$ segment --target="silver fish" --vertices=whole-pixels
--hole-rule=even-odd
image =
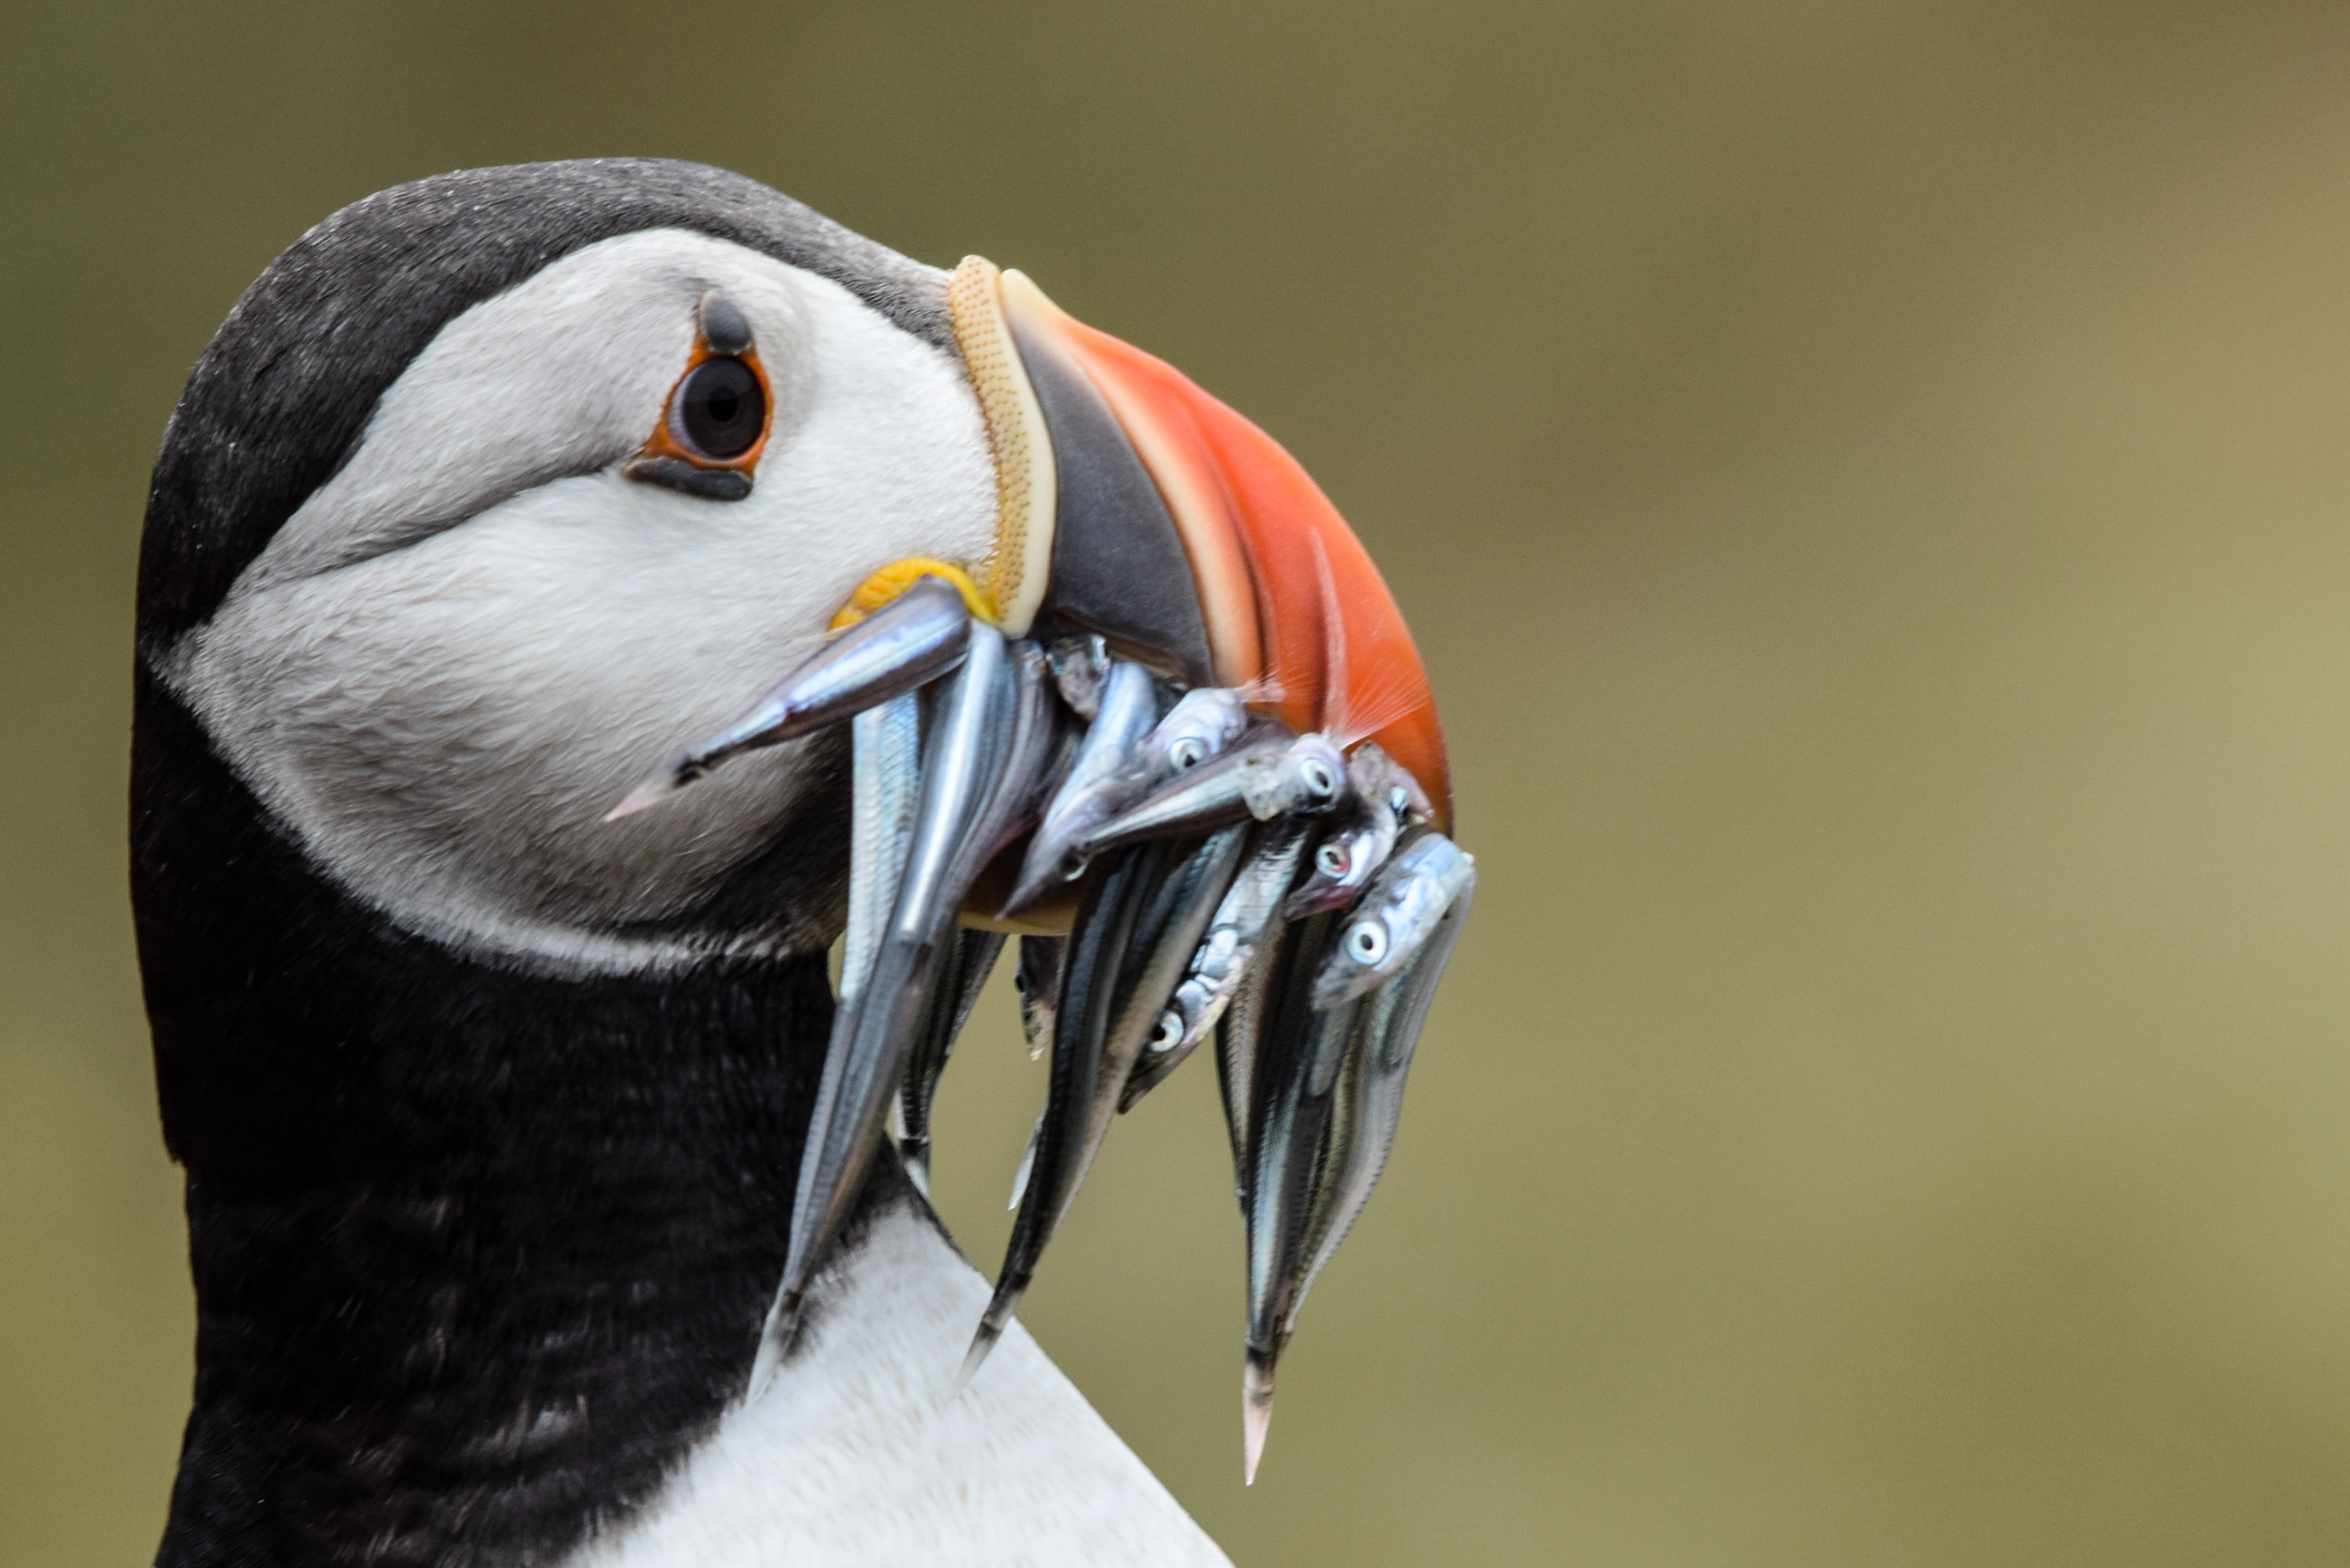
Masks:
[[[1148,789],[1222,754],[1251,727],[1253,719],[1238,689],[1201,687],[1185,693],[1146,737],[1138,750],[1137,765]]]
[[[1374,871],[1388,859],[1399,836],[1400,826],[1388,806],[1358,801],[1315,846],[1307,875],[1284,904],[1282,915],[1293,919],[1345,907],[1357,897]]]
[[[1092,1102],[1110,1023],[1118,968],[1158,864],[1158,851],[1152,849],[1118,856],[1089,877],[1065,959],[1056,1004],[1047,1101],[1003,1268],[956,1382],[958,1390],[974,1374],[1003,1331],[1033,1276],[1035,1263],[1060,1217],[1060,1179],[1074,1152]]]
[[[1325,941],[1332,917],[1319,916],[1297,925],[1297,942],[1268,988],[1274,1016],[1258,1073],[1252,1157],[1243,1203],[1247,1240],[1247,1324],[1244,1395],[1247,1475],[1253,1480],[1270,1417],[1274,1367],[1289,1336],[1297,1291],[1309,1259],[1307,1229],[1324,1184],[1325,1153],[1337,1082],[1362,1002],[1353,998],[1327,1009],[1312,1007],[1308,994],[1312,957]]]
[[[1046,659],[1033,642],[1012,643],[1009,653],[1015,689],[1010,734],[1002,772],[966,843],[960,848],[953,876],[966,885],[1018,835],[1036,823],[1044,803],[1039,797],[1067,742],[1066,722],[1054,695],[1054,682]]]
[[[1111,660],[1102,638],[1093,633],[1058,639],[1046,652],[1061,699],[1079,717],[1090,722],[1097,714],[1102,683]]]
[[[1348,798],[1345,756],[1332,742],[1318,732],[1295,737],[1268,720],[1253,727],[1232,750],[1170,780],[1136,804],[1107,820],[1077,842],[1081,859],[1136,842],[1196,836],[1252,816],[1261,822],[1290,815],[1320,815],[1334,810]]]
[[[1260,827],[1240,871],[1211,919],[1204,937],[1159,1018],[1121,1097],[1120,1111],[1126,1111],[1183,1063],[1215,1026],[1258,952],[1260,941],[1295,877],[1312,827],[1305,819],[1285,819]]]
[[[849,897],[839,990],[839,1007],[850,1007],[865,991],[883,928],[894,905],[920,797],[920,700],[910,691],[857,715],[852,723],[852,807]]]
[[[1128,926],[1122,941],[1095,945],[1086,941],[1084,916],[1069,957],[1069,992],[1085,992],[1087,1010],[1109,1002],[1106,1026],[1087,1040],[1056,1037],[1053,1088],[1022,1182],[1014,1231],[996,1290],[973,1341],[962,1376],[966,1381],[998,1339],[1107,1136],[1123,1087],[1150,1026],[1239,865],[1244,832],[1234,827],[1177,857],[1154,846],[1128,857],[1111,876],[1134,877],[1143,885],[1140,896],[1118,894],[1107,919]],[[1077,966],[1089,961],[1110,966],[1115,975],[1079,975]],[[1064,1060],[1064,1053],[1084,1051],[1087,1060]]]
[[[955,1044],[1005,942],[1004,933],[961,928],[951,934],[947,951],[918,1030],[899,1096],[898,1127],[900,1157],[918,1190],[929,1197],[931,1113],[938,1085]]]
[[[1079,861],[1128,845],[1157,839],[1195,836],[1256,815],[1251,797],[1274,802],[1283,793],[1277,784],[1283,763],[1300,742],[1274,721],[1257,721],[1228,751],[1164,782],[1141,799],[1101,822],[1076,843],[1076,857]],[[1344,760],[1340,756],[1328,776],[1340,782],[1333,789],[1343,789]],[[1259,821],[1282,814],[1277,808],[1259,816]],[[1316,746],[1316,778],[1323,767]]]
[[[1007,650],[1014,692],[1009,728],[999,773],[946,873],[946,887],[966,888],[994,853],[1033,820],[1039,782],[1060,739],[1051,675],[1044,654],[1031,642],[1012,643]],[[899,1152],[919,1189],[928,1196],[931,1110],[938,1082],[955,1042],[1003,945],[1003,934],[961,929],[953,932],[917,1029],[899,1100]]]
[[[1151,1085],[1135,1088],[1135,1075],[1148,1063],[1158,1065],[1150,1052],[1179,982],[1242,867],[1249,829],[1237,825],[1219,831],[1169,865],[1139,911],[1120,981],[1115,1020],[1104,1045],[1104,1059],[1079,1162],[1066,1188],[1072,1197],[1107,1135],[1114,1111],[1123,1112]],[[1172,1067],[1159,1067],[1154,1083]]]
[[[1349,788],[1346,756],[1334,741],[1317,732],[1301,735],[1277,756],[1253,757],[1242,769],[1241,788],[1250,813],[1262,822],[1290,814],[1320,815],[1331,812],[1345,802]]]
[[[1429,800],[1415,779],[1375,743],[1364,743],[1347,758],[1352,803],[1315,850],[1310,872],[1282,909],[1284,918],[1295,919],[1351,903],[1391,854],[1404,826],[1426,823],[1430,815]]]
[[[1266,926],[1259,939],[1256,955],[1232,988],[1228,1006],[1214,1031],[1219,1082],[1233,1158],[1235,1195],[1244,1213],[1253,1176],[1256,1131],[1260,1119],[1261,1064],[1268,1057],[1275,1019],[1275,976],[1286,972],[1296,925],[1276,921]]]
[[[1302,1035],[1283,1054],[1277,1075],[1269,1082],[1253,1182],[1243,1202],[1249,1228],[1249,1323],[1243,1379],[1245,1469],[1253,1481],[1269,1427],[1278,1358],[1294,1333],[1305,1297],[1365,1208],[1392,1149],[1410,1059],[1426,1012],[1464,922],[1474,893],[1472,877],[1402,967],[1367,996],[1307,1011]],[[1286,1003],[1294,1005],[1314,932],[1286,981]],[[1293,1011],[1283,1024],[1299,1023]]]
[[[1450,907],[1474,884],[1474,860],[1442,834],[1423,830],[1399,850],[1378,874],[1340,928],[1315,976],[1313,996],[1316,1009],[1333,1008],[1359,996],[1398,971],[1429,937]]]
[[[893,911],[880,939],[868,988],[853,1005],[837,1012],[795,1191],[785,1280],[773,1319],[783,1345],[795,1329],[799,1302],[871,1163],[888,1104],[902,1075],[945,938],[976,867],[971,840],[996,789],[1012,743],[1018,683],[1003,639],[993,628],[974,622],[964,665],[941,698],[924,762],[921,797]]]
[[[925,575],[888,604],[833,637],[746,714],[719,732],[684,750],[615,806],[605,820],[617,820],[658,803],[743,751],[773,745],[836,722],[897,695],[913,691],[951,670],[963,658],[972,620],[956,588],[941,578]]]
[[[920,697],[909,691],[857,715],[852,722],[852,807],[849,895],[834,1034],[840,1036],[840,1020],[855,1013],[869,984],[884,929],[895,907],[921,793]],[[766,1386],[788,1338],[787,1314],[795,1305],[779,1291],[764,1324],[748,1386],[755,1393]]]
[[[1241,692],[1235,689],[1204,688],[1186,692],[1130,753],[1117,778],[1104,788],[1099,798],[1105,802],[1115,796],[1129,802],[1172,778],[1216,759],[1232,742],[1261,723],[1245,708]],[[1064,857],[1064,865],[1075,870],[1099,851],[1082,835],[1074,852]]]
[[[1298,1308],[1364,1209],[1387,1164],[1399,1124],[1407,1075],[1421,1025],[1473,901],[1473,885],[1462,891],[1419,949],[1393,977],[1368,994],[1359,1013],[1336,1101],[1323,1179],[1307,1228],[1310,1262],[1294,1293],[1284,1333],[1294,1332]]]
[[[1113,660],[1102,680],[1097,711],[1062,783],[1042,815],[1004,913],[1017,912],[1082,869],[1083,860],[1072,857],[1072,848],[1095,825],[1121,807],[1139,789],[1130,766],[1133,751],[1156,723],[1158,698],[1149,671],[1138,664]]]

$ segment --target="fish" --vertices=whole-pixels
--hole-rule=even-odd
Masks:
[[[1239,865],[1243,834],[1232,829],[1177,854],[1157,845],[1123,857],[1104,885],[1107,911],[1090,898],[1066,957],[1051,1091],[1018,1187],[1018,1215],[993,1297],[975,1335],[958,1387],[977,1368],[1002,1333],[1107,1133],[1120,1092],[1150,1025]],[[1115,941],[1090,942],[1097,920],[1124,930]],[[1084,1025],[1082,1035],[1066,1032],[1071,1022]]]
[[[1035,818],[1039,782],[1049,768],[1060,737],[1051,674],[1045,657],[1032,642],[1009,644],[1007,657],[1013,690],[1009,732],[997,777],[947,867],[944,887],[967,888],[988,860]],[[940,1075],[1003,944],[1003,933],[965,929],[953,931],[917,1030],[899,1097],[899,1151],[919,1189],[928,1196],[930,1111]]]
[[[1103,1048],[1105,1056],[1078,1168],[1067,1193],[1071,1197],[1107,1135],[1113,1112],[1124,1112],[1149,1086],[1136,1090],[1133,1076],[1151,1057],[1151,1049],[1189,961],[1201,945],[1204,931],[1227,896],[1242,866],[1250,828],[1239,824],[1215,833],[1170,863],[1139,913],[1116,1004],[1116,1019]]]
[[[920,730],[919,696],[908,691],[857,715],[852,722],[852,807],[849,899],[844,935],[838,1006],[851,1007],[866,988],[883,928],[894,905],[920,793]]]
[[[1020,1002],[1024,1037],[1032,1061],[1041,1058],[1052,1044],[1055,1008],[1067,941],[1066,937],[1028,935],[1021,937],[1014,981]]]
[[[1253,1481],[1271,1414],[1274,1367],[1288,1338],[1296,1291],[1307,1261],[1308,1222],[1316,1206],[1336,1088],[1362,1002],[1352,996],[1327,1009],[1312,1005],[1313,957],[1326,945],[1335,917],[1322,914],[1295,924],[1295,941],[1271,978],[1265,998],[1274,1014],[1253,1076],[1249,1167],[1243,1201],[1247,1243],[1247,1330],[1244,1362],[1244,1429],[1247,1477]]]
[[[1090,723],[1097,714],[1102,684],[1111,659],[1103,639],[1096,634],[1083,634],[1056,639],[1046,651],[1059,695],[1071,711]]]
[[[1326,914],[1302,925],[1298,959],[1276,982],[1284,1007],[1271,1073],[1263,1085],[1263,1135],[1255,1140],[1251,1181],[1243,1199],[1248,1231],[1248,1321],[1243,1375],[1245,1475],[1252,1483],[1270,1426],[1277,1361],[1294,1334],[1305,1298],[1367,1205],[1393,1147],[1409,1069],[1422,1023],[1473,899],[1473,875],[1467,878],[1409,956],[1370,991],[1325,1007],[1317,995],[1306,996],[1305,1019],[1297,1018],[1298,992],[1315,942],[1329,942]]]
[[[1200,688],[1185,692],[1138,747],[1135,765],[1144,789],[1155,787],[1169,778],[1196,767],[1222,753],[1251,727],[1253,720],[1241,690],[1233,688]]]
[[[744,751],[773,745],[840,722],[895,696],[914,691],[950,671],[963,659],[973,622],[958,589],[940,576],[925,575],[887,604],[832,637],[743,716],[713,735],[684,749],[608,812],[605,821],[618,820],[661,802]]]
[[[1094,818],[1218,757],[1234,740],[1263,726],[1247,710],[1240,689],[1201,688],[1184,693],[1165,716],[1125,756],[1087,801],[1087,812]],[[1069,839],[1059,858],[1065,876],[1076,876],[1097,851],[1081,830]],[[1209,832],[1221,824],[1206,824],[1200,830]]]
[[[1120,1111],[1127,1111],[1187,1059],[1215,1027],[1256,956],[1262,938],[1296,874],[1312,826],[1303,819],[1286,819],[1255,828],[1243,865],[1211,919],[1203,938],[1155,1025],[1120,1100]]]
[[[1320,732],[1294,737],[1272,721],[1263,721],[1227,753],[1171,779],[1131,806],[1109,817],[1078,840],[1076,852],[1080,860],[1123,846],[1157,839],[1194,836],[1253,817],[1261,822],[1288,815],[1323,815],[1341,805],[1347,790],[1345,755]]]
[[[1261,1065],[1269,1054],[1276,1018],[1274,978],[1288,969],[1286,959],[1295,929],[1292,923],[1274,921],[1260,936],[1257,953],[1232,990],[1229,1003],[1214,1030],[1219,1084],[1233,1160],[1235,1197],[1245,1215],[1252,1181],[1258,1121]]]
[[[895,906],[921,794],[920,696],[906,691],[857,715],[852,722],[852,807],[849,893],[835,1020],[835,1039],[840,1038],[840,1020],[855,1014],[869,983],[884,930]],[[754,1397],[770,1381],[788,1338],[794,1303],[780,1290],[765,1320],[748,1386]]]
[[[1010,734],[1002,772],[965,844],[960,846],[952,879],[967,888],[984,867],[1020,836],[1036,824],[1045,804],[1042,796],[1062,761],[1068,736],[1066,719],[1055,694],[1055,683],[1046,656],[1031,641],[1011,643],[1009,650],[1014,689]]]
[[[869,1169],[888,1105],[899,1087],[949,930],[981,857],[972,845],[1014,750],[1020,681],[1012,652],[994,628],[973,621],[967,657],[940,700],[923,759],[921,795],[889,919],[882,931],[867,986],[853,1003],[836,1012],[795,1196],[785,1277],[773,1319],[785,1344],[795,1330],[799,1302]]]
[[[1097,711],[1058,789],[1044,810],[1003,913],[1007,919],[1083,869],[1084,861],[1072,856],[1073,846],[1095,825],[1124,805],[1138,790],[1131,762],[1134,750],[1156,724],[1158,696],[1149,672],[1140,665],[1113,659],[1102,680]]]
[[[1293,1292],[1284,1334],[1291,1334],[1306,1295],[1362,1212],[1388,1162],[1399,1120],[1407,1075],[1426,1013],[1465,922],[1473,898],[1473,882],[1459,895],[1417,952],[1391,977],[1367,994],[1350,1041],[1336,1099],[1322,1178],[1307,1223],[1306,1269]]]
[[[1158,846],[1118,854],[1090,875],[1063,964],[1055,1006],[1047,1101],[1003,1266],[953,1387],[958,1391],[969,1382],[1003,1332],[1061,1214],[1059,1183],[1094,1100],[1104,1041],[1113,1020],[1113,1004],[1120,963],[1163,852]]]
[[[1020,1158],[1017,1163],[1006,1208],[1008,1211],[1017,1211],[1025,1192],[1033,1168],[1036,1148],[1044,1123],[1044,1116],[1041,1112],[1032,1127]]]
[[[1301,735],[1278,755],[1253,755],[1242,765],[1240,786],[1251,815],[1261,822],[1289,814],[1324,815],[1334,811],[1347,800],[1349,787],[1346,755],[1334,740],[1320,732]]]
[[[1362,994],[1399,970],[1435,929],[1448,909],[1474,884],[1474,859],[1441,833],[1424,829],[1396,853],[1378,872],[1343,922],[1321,961],[1314,982],[1313,998],[1315,1008],[1332,1009]]]
[[[1283,907],[1284,917],[1294,919],[1350,904],[1391,854],[1404,827],[1426,824],[1431,813],[1428,798],[1417,781],[1374,743],[1366,742],[1348,754],[1347,764],[1352,800],[1342,815],[1315,847],[1308,874]]]
[[[1084,916],[1069,952],[1064,981],[1066,1003],[1087,1027],[1082,1036],[1056,1031],[1053,1087],[1018,1185],[1017,1217],[997,1286],[967,1357],[961,1381],[967,1381],[998,1339],[1106,1137],[1128,1075],[1154,1020],[1240,864],[1245,831],[1234,827],[1180,852],[1157,845],[1128,855],[1110,877],[1128,879],[1109,899],[1108,920],[1126,929],[1118,942],[1090,943]]]
[[[918,1030],[899,1093],[898,1122],[899,1154],[910,1178],[925,1198],[929,1197],[931,1115],[937,1086],[955,1044],[1006,941],[1003,932],[960,928],[953,932]]]

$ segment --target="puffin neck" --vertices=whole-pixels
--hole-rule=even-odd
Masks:
[[[178,701],[141,674],[134,754],[133,887],[166,1137],[183,1165],[198,1314],[196,1394],[160,1562],[540,1563],[645,1502],[742,1392],[785,1257],[794,1181],[833,1008],[822,953],[644,977],[558,978],[504,971],[395,931],[327,883],[268,823]]]

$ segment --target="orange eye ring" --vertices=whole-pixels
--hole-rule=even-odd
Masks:
[[[774,400],[769,380],[742,314],[714,290],[702,297],[694,349],[668,394],[652,433],[621,471],[629,478],[660,484],[707,499],[737,501],[749,495],[754,471],[773,427]],[[743,423],[741,403],[755,399],[756,431],[737,450],[715,455],[694,438],[695,423],[710,424],[717,409],[719,425]],[[725,431],[725,438],[710,443],[724,447],[739,431]]]

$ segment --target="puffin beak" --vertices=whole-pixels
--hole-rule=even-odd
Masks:
[[[1450,772],[1428,681],[1409,630],[1376,566],[1320,488],[1277,441],[1164,362],[1066,315],[1024,275],[972,256],[959,266],[949,288],[954,320],[997,453],[1001,520],[991,582],[1007,635],[1038,624],[1097,632],[1112,649],[1192,685],[1247,689],[1258,708],[1298,732],[1334,732],[1347,746],[1373,740],[1425,790],[1440,830],[1451,824]]]
[[[731,755],[855,713],[851,883],[838,1010],[795,1194],[789,1259],[752,1386],[771,1371],[876,1153],[889,1101],[899,1097],[906,1155],[920,1175],[935,1078],[1002,940],[975,931],[1022,933],[1024,968],[1054,975],[1050,993],[1027,999],[1055,1062],[1008,1254],[962,1374],[968,1381],[1003,1332],[1113,1121],[1215,1028],[1251,1276],[1244,1428],[1252,1476],[1270,1414],[1274,1366],[1307,1286],[1357,1212],[1384,1160],[1413,1034],[1466,907],[1472,863],[1451,845],[1448,763],[1426,676],[1401,616],[1372,562],[1320,489],[1274,440],[1160,360],[1069,317],[1024,276],[972,256],[951,275],[948,304],[995,464],[996,533],[980,561],[900,560],[878,568],[835,622],[839,633],[741,722],[678,756],[615,813],[651,805]],[[1349,824],[1310,913],[1291,936],[1278,917],[1313,844]],[[1405,827],[1417,836],[1374,877]]]

